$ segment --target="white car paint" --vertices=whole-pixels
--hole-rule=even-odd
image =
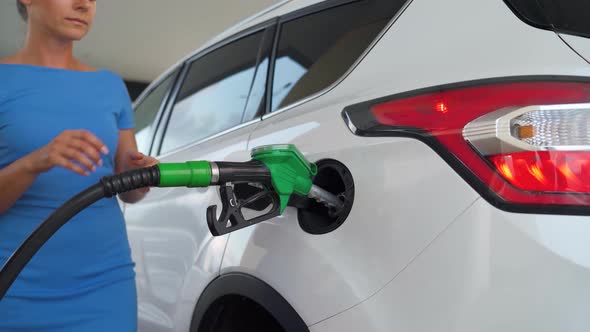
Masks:
[[[590,63],[590,40],[587,38],[571,35],[564,34],[560,34],[561,38],[577,52],[586,60]]]
[[[204,159],[242,161],[249,160],[249,150],[260,145],[292,143],[309,159],[335,158],[349,167],[355,179],[356,199],[348,220],[334,232],[320,236],[307,234],[299,226],[294,208],[289,207],[281,217],[214,239],[206,227],[205,208],[219,202],[216,190],[174,189],[153,189],[144,202],[126,207],[126,215],[138,276],[140,323],[143,331],[187,331],[196,302],[205,286],[216,276],[237,270],[260,278],[279,292],[298,312],[313,332],[327,331],[568,331],[581,330],[590,323],[586,310],[590,304],[587,284],[590,223],[587,217],[505,213],[488,204],[428,146],[408,138],[364,138],[353,135],[339,114],[345,106],[393,94],[436,85],[485,78],[527,75],[565,75],[590,76],[590,66],[552,32],[536,29],[520,21],[501,0],[413,0],[377,43],[339,83],[313,97],[234,130],[159,157],[162,162]],[[219,36],[216,41],[240,30],[318,1],[303,0],[287,2]]]
[[[478,200],[458,218],[402,272],[378,293],[345,313],[319,323],[310,328],[311,332],[352,331],[444,331],[483,331],[586,331],[588,326],[588,300],[590,292],[587,282],[590,275],[590,255],[587,249],[590,230],[588,217],[557,218],[552,216],[512,214],[497,210],[482,199]]]

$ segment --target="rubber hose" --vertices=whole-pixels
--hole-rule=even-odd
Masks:
[[[106,197],[111,197],[121,193],[149,186],[157,186],[159,183],[159,167],[153,166],[102,178],[99,183],[92,186],[81,192],[72,198],[57,209],[35,229],[11,256],[0,271],[0,302],[23,269],[46,242],[64,225],[73,217],[81,211],[99,200]]]

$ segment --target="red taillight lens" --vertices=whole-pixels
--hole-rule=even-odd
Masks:
[[[451,153],[455,163],[462,172],[466,169],[497,196],[503,203],[523,205],[590,206],[590,82],[556,82],[544,81],[508,83],[484,84],[459,88],[437,88],[425,93],[406,97],[393,97],[345,108],[344,117],[359,134],[370,136],[409,136],[422,138]],[[483,195],[490,190],[479,190]]]
[[[545,192],[578,193],[590,194],[590,152],[549,152],[545,151],[537,152],[526,151],[522,152],[495,155],[488,157],[497,170],[506,180],[519,189],[527,191]]]

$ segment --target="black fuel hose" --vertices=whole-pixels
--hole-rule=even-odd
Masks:
[[[12,255],[4,265],[0,271],[0,302],[10,287],[23,269],[47,241],[64,225],[73,217],[81,211],[102,198],[112,197],[118,194],[145,187],[156,186],[160,183],[160,172],[158,166],[152,166],[102,178],[99,183],[92,186],[81,192],[69,200],[57,209],[35,229]]]

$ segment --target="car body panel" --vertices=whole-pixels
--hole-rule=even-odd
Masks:
[[[590,255],[587,249],[590,226],[588,217],[564,217],[509,213],[498,210],[479,198],[470,208],[452,223],[444,233],[379,293],[348,311],[311,327],[312,332],[345,331],[451,331],[456,332],[487,331],[585,331],[590,321],[587,310],[590,305],[590,287],[586,286],[590,273]]]
[[[252,137],[249,148],[267,144],[296,144],[312,162],[324,158],[335,158],[349,167],[355,180],[357,194],[353,210],[345,224],[331,234],[315,236],[298,233],[296,212],[290,209],[277,221],[232,234],[224,259],[222,273],[235,270],[251,273],[267,281],[282,293],[309,324],[313,324],[365,300],[386,284],[447,227],[451,221],[476,199],[477,194],[426,145],[411,139],[355,138],[339,117],[344,106],[393,94],[445,83],[451,83],[494,77],[551,75],[590,75],[590,68],[553,33],[536,29],[521,23],[502,2],[457,0],[444,2],[421,0],[414,0],[385,35],[341,83],[312,100],[283,109],[265,118]],[[422,18],[430,12],[446,13],[454,10],[487,12],[486,18],[464,17],[460,24],[447,24],[445,15],[432,15],[428,25],[438,29],[425,29]],[[532,59],[536,45],[553,45]],[[500,39],[499,27],[513,37]],[[309,294],[313,294],[324,301],[309,301]],[[472,46],[481,39],[487,40],[476,48]],[[444,46],[456,44],[459,50]]]
[[[590,38],[571,35],[565,34],[560,34],[561,38],[578,53],[582,57],[587,61],[590,62]]]
[[[242,272],[261,279],[280,293],[297,311],[313,331],[456,331],[504,329],[527,330],[573,330],[589,322],[577,306],[588,306],[584,280],[587,276],[587,217],[525,215],[503,212],[488,204],[431,147],[411,138],[356,137],[340,116],[346,106],[391,95],[439,85],[483,79],[546,76],[590,76],[590,66],[555,33],[526,25],[500,0],[413,0],[379,39],[338,82],[312,96],[267,115],[258,120],[158,157],[163,163],[190,160],[249,161],[251,148],[269,144],[295,144],[311,162],[327,158],[339,160],[348,167],[354,178],[357,196],[347,221],[333,232],[319,236],[305,233],[298,224],[296,209],[288,207],[283,216],[218,238],[211,237],[205,221],[206,207],[220,202],[217,189],[154,189],[143,202],[125,206],[132,250],[137,264],[141,328],[145,331],[187,331],[196,302],[206,285],[221,273]],[[203,50],[247,28],[317,2],[310,0],[284,2],[225,31],[199,50]],[[542,300],[545,289],[562,308]],[[577,286],[581,295],[572,293]]]

